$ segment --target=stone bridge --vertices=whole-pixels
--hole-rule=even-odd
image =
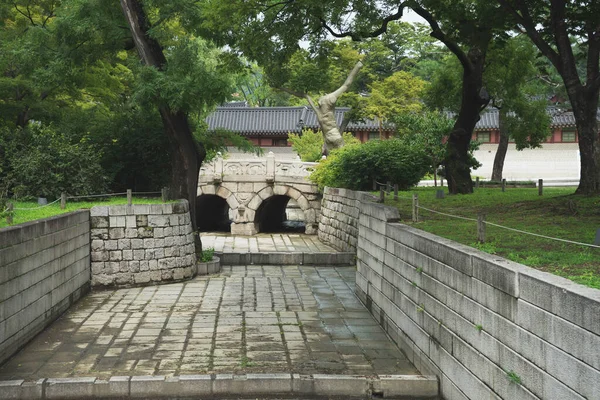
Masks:
[[[237,159],[227,160],[219,157],[201,167],[196,202],[198,228],[202,231],[227,231],[231,229],[231,234],[252,235],[259,232],[272,232],[288,218],[285,211],[297,207],[299,216],[298,220],[304,220],[306,234],[313,234],[317,232],[320,209],[320,197],[316,185],[310,182],[307,178],[316,164],[299,161],[275,160],[274,153],[270,152],[267,156],[262,158]]]

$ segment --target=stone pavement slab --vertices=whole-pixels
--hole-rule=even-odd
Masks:
[[[200,234],[204,248],[214,248],[217,253],[262,253],[285,252],[308,253],[335,253],[338,251],[319,241],[317,235],[297,234],[289,234],[285,233],[277,234],[273,234],[259,233],[252,236],[248,236],[232,235],[228,233],[212,232]]]
[[[85,377],[108,378],[118,376],[172,376],[202,374],[252,374],[275,373],[354,375],[375,376],[419,373],[387,336],[353,293],[355,271],[353,267],[265,266],[224,266],[221,275],[199,277],[186,282],[146,287],[92,292],[78,303],[0,368],[0,380]]]

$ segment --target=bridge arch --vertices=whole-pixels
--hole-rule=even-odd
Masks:
[[[256,231],[260,232],[265,218],[270,218],[278,222],[285,218],[279,213],[284,213],[288,201],[283,202],[282,198],[293,199],[297,204],[304,214],[305,232],[311,234],[316,230],[317,222],[317,216],[309,201],[304,194],[292,186],[285,184],[275,184],[272,186],[268,186],[264,188],[250,198],[247,204],[246,215],[247,221],[253,221],[255,226]],[[275,203],[271,210],[265,207],[270,203]]]
[[[196,205],[197,226],[200,231],[214,231],[231,232],[230,226],[235,214],[235,212],[239,205],[239,203],[234,193],[225,187],[221,186],[217,188],[213,185],[206,185],[198,188],[195,207]]]

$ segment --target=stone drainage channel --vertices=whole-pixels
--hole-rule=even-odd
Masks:
[[[160,398],[165,399],[194,398],[314,398],[318,397],[365,398],[437,399],[438,383],[435,377],[421,375],[388,337],[354,294],[355,267],[334,267],[253,265],[249,266],[224,266],[218,275],[197,277],[189,281],[164,285],[93,292],[80,301],[0,368],[0,399]]]

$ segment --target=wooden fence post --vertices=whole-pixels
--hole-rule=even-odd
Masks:
[[[9,202],[7,205],[7,213],[6,220],[9,225],[13,223],[13,211],[14,207],[13,203]]]
[[[377,183],[375,178],[373,178],[373,191],[377,190]]]
[[[539,179],[538,182],[538,192],[539,196],[542,196],[543,194],[543,179]]]
[[[506,179],[502,179],[502,183],[501,188],[502,186],[502,192],[505,192],[506,188]]]
[[[418,214],[418,194],[416,193],[414,193],[412,199],[412,221],[414,222],[418,222],[419,217]]]
[[[60,207],[61,209],[65,209],[66,207],[67,198],[66,193],[62,192],[61,194]]]
[[[387,181],[386,186],[386,191],[388,195],[391,193],[391,182],[389,181]]]
[[[476,177],[475,188],[479,188],[480,184],[480,178],[478,177]]]
[[[380,189],[379,201],[380,203],[384,203],[385,201],[385,191],[383,186],[381,186]]]
[[[479,243],[485,243],[486,237],[485,215],[484,213],[479,213],[477,216],[477,239]]]
[[[399,186],[398,184],[394,184],[394,200],[398,201],[398,194]]]
[[[168,198],[168,189],[169,188],[165,187],[161,189],[161,195],[162,201],[163,203],[167,202]]]
[[[127,189],[127,205],[132,205],[132,191],[131,189]]]

